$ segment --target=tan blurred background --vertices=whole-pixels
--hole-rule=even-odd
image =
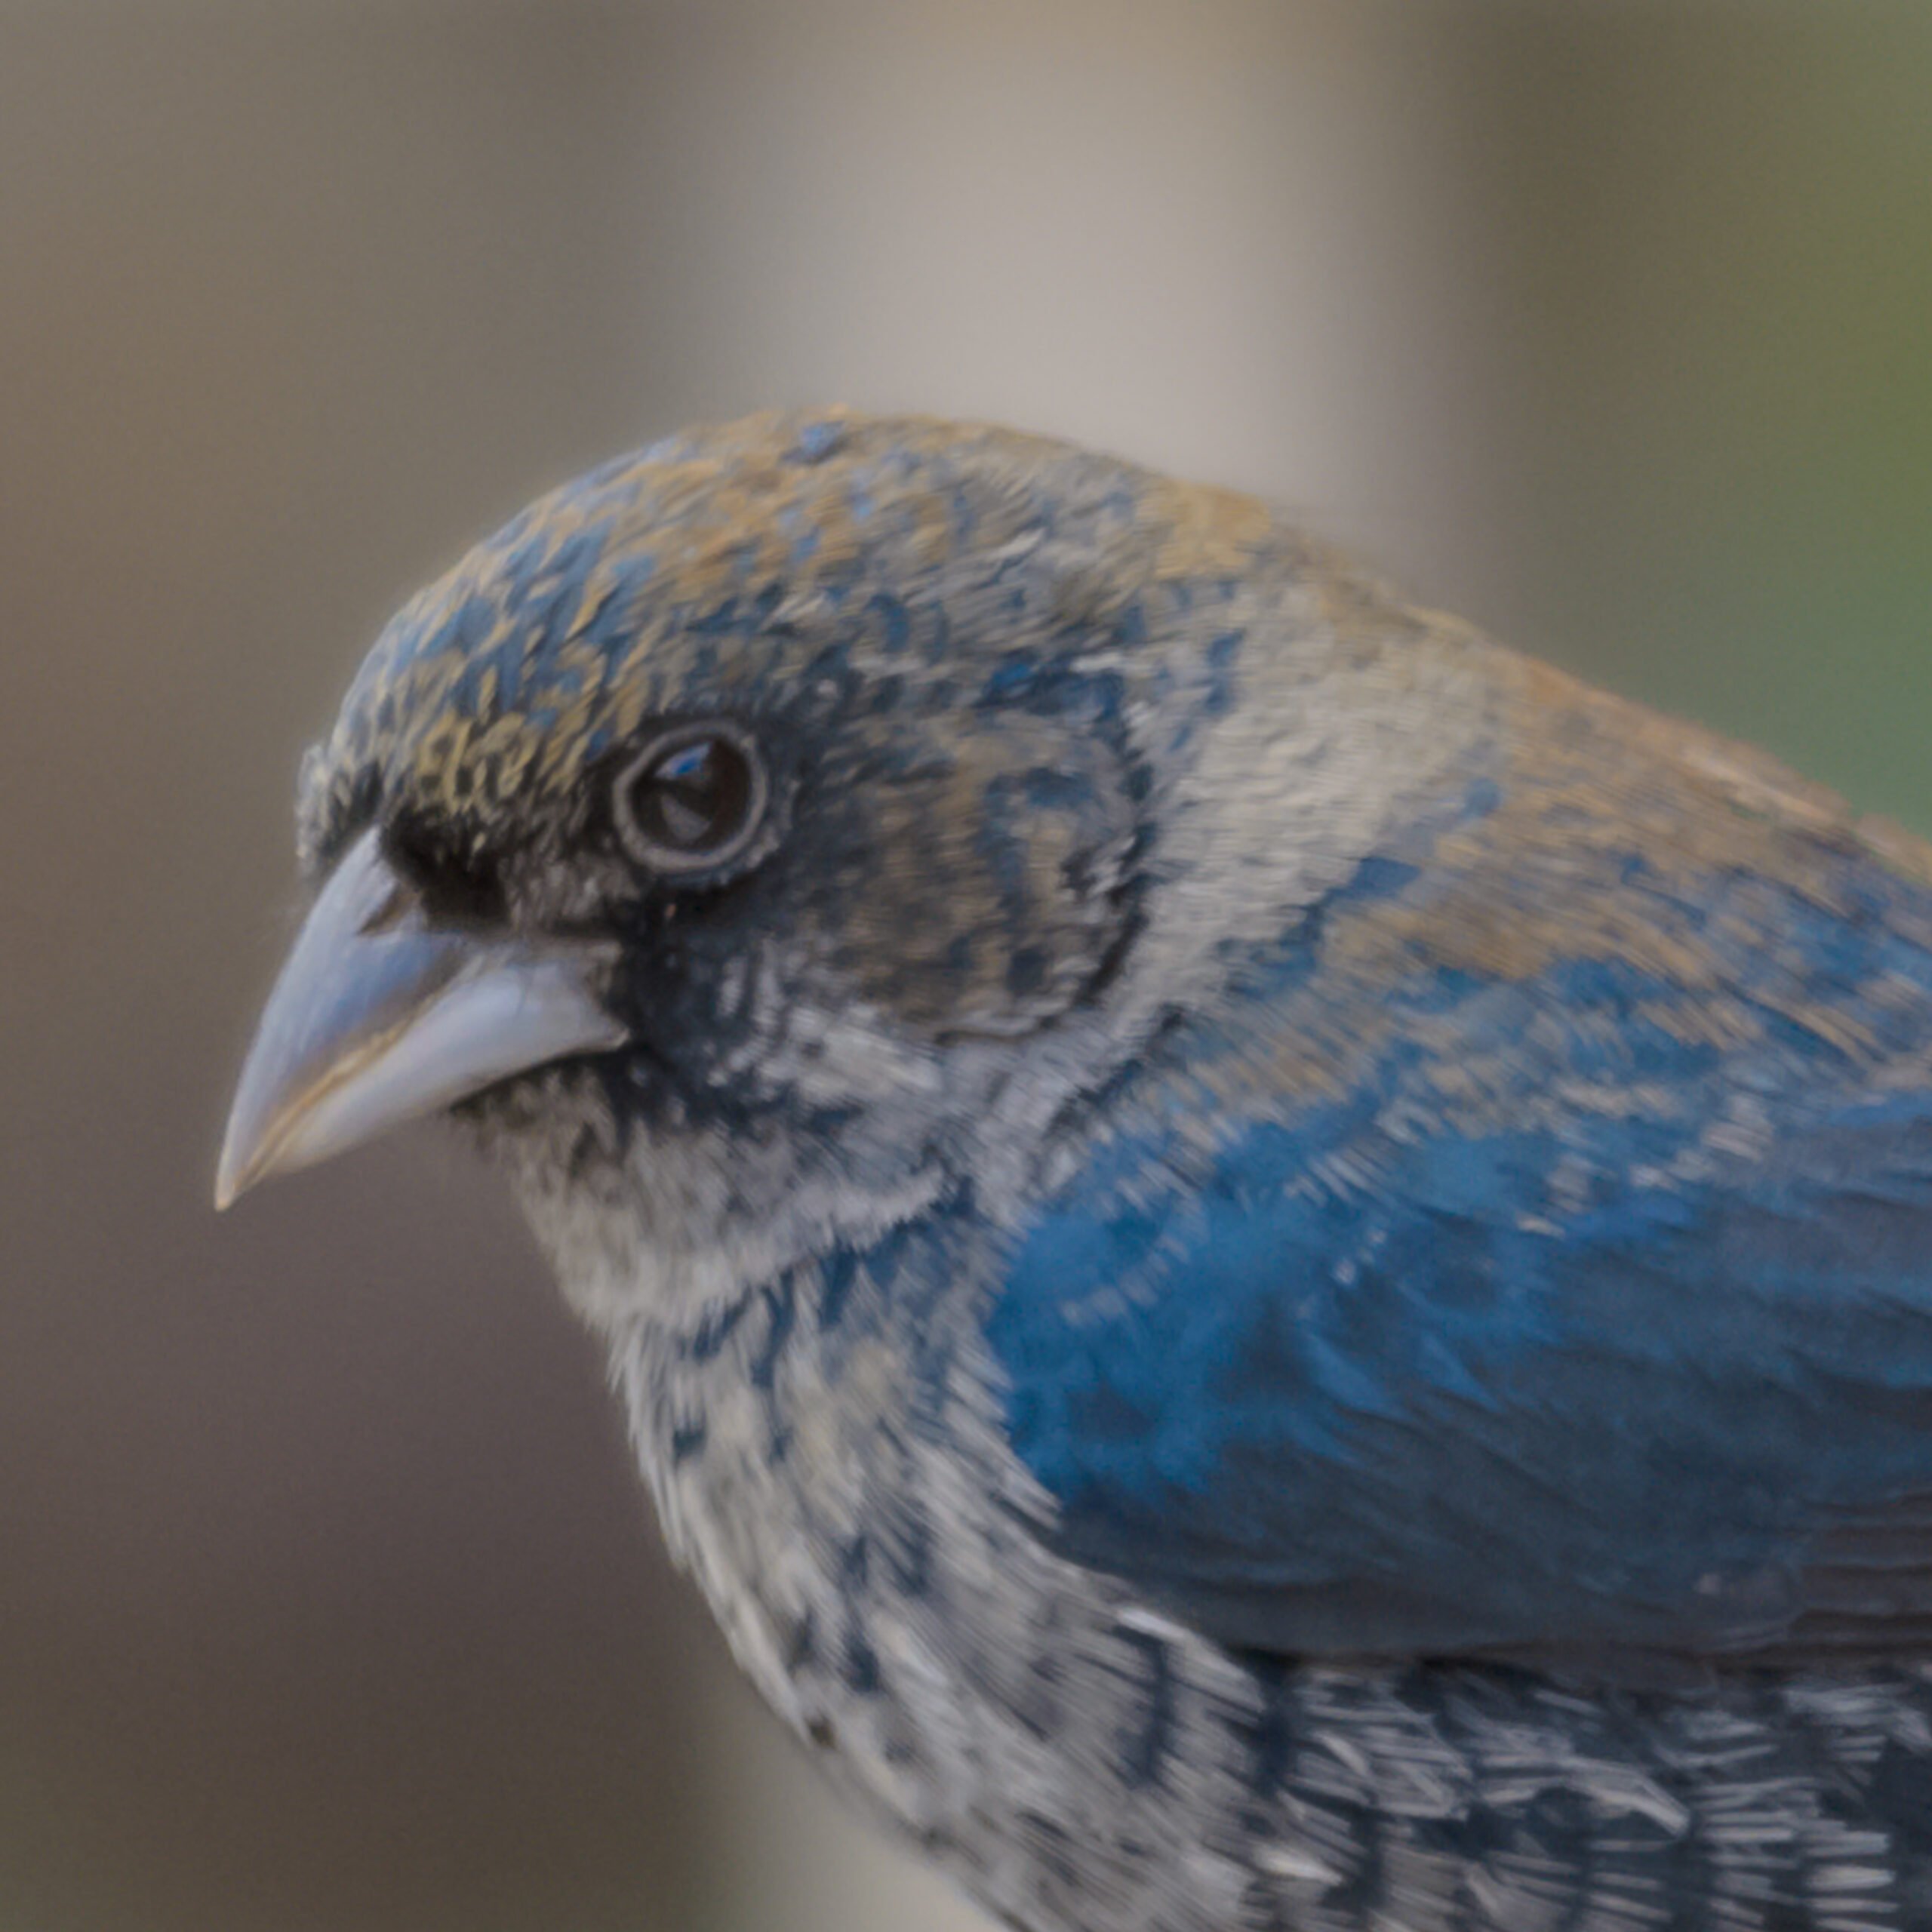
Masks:
[[[692,417],[823,398],[1004,417],[1284,497],[1426,595],[1620,686],[1764,740],[1857,797],[1932,829],[1932,8],[1925,0],[1357,0],[847,5],[0,0],[0,1932],[896,1931],[972,1921],[838,1818],[729,1677],[717,1642],[660,1559],[594,1358],[493,1189],[426,1133],[270,1190],[219,1223],[206,1200],[226,1087],[293,914],[288,811],[294,760],[391,605],[540,485]]]

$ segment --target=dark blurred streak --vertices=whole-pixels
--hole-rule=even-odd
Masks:
[[[1932,782],[1923,747],[1932,701],[1932,363],[1924,319],[1932,310],[1932,122],[1924,103],[1932,65],[1932,9],[1911,0],[1847,6],[1632,0],[1589,11],[1504,0],[1472,10],[1458,50],[1467,103],[1466,165],[1493,217],[1484,276],[1489,329],[1508,347],[1492,502],[1508,537],[1485,615],[1518,640],[1654,702],[1764,743],[1869,806],[1932,829]]]

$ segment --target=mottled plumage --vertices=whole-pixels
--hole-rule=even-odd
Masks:
[[[384,909],[344,924],[371,958],[394,924],[397,984],[430,946],[445,989],[471,943],[579,989],[529,1065],[420,1077],[508,1169],[571,1301],[602,1334],[666,1533],[764,1696],[866,1805],[1028,1932],[1910,1928],[1932,1919],[1932,852],[1751,752],[1600,694],[1389,597],[1256,503],[1011,432],[834,413],[761,417],[672,440],[544,498],[407,607],[380,639],[303,783],[302,848],[318,881],[362,867]],[[756,749],[759,808],[725,864],[641,865],[613,800],[654,734],[716,719]],[[394,1048],[392,1018],[321,1071],[304,1017],[303,1088],[275,1132]],[[229,1166],[246,1176],[300,1153],[238,1128]],[[285,1100],[293,1046],[259,1080]]]

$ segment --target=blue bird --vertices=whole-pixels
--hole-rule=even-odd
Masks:
[[[385,630],[301,779],[299,844],[316,893],[238,1084],[220,1197],[427,1111],[448,1111],[508,1175],[572,1305],[601,1334],[663,1528],[760,1691],[853,1798],[1024,1932],[1803,1932],[1932,1927],[1932,850],[1745,749],[1601,694],[1394,598],[1255,501],[999,429],[823,411],[761,417],[669,439],[543,498],[410,604]]]

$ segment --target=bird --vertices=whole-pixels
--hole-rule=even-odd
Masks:
[[[425,1114],[443,1116],[507,1179],[570,1305],[598,1337],[663,1536],[760,1694],[853,1804],[1020,1932],[1904,1932],[1932,1925],[1932,848],[1755,750],[1598,689],[1403,598],[1263,501],[1016,429],[827,408],[777,411],[675,435],[543,496],[406,605],[382,632],[299,779],[297,849],[313,897],[244,1062],[218,1168],[217,1201]]]

